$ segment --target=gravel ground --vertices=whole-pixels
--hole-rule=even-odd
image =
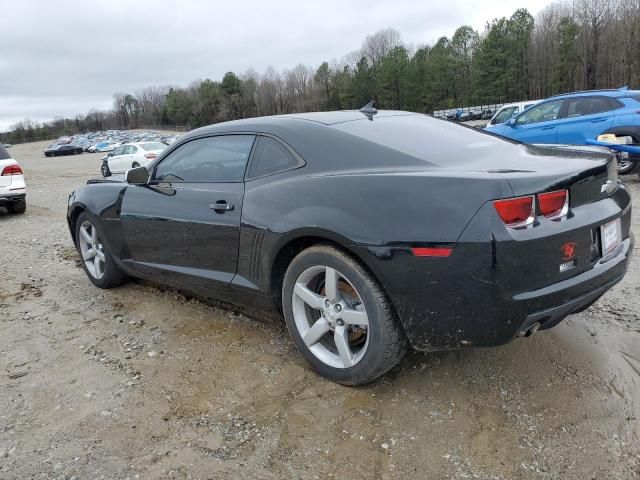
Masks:
[[[11,151],[24,167],[28,184],[28,213],[0,218],[0,478],[74,479],[95,478],[293,478],[404,479],[408,478],[549,479],[627,479],[640,477],[640,257],[637,252],[625,279],[588,311],[571,317],[557,327],[498,348],[429,354],[411,352],[399,366],[374,384],[359,388],[342,387],[317,377],[297,354],[280,321],[254,318],[204,304],[174,291],[136,282],[105,292],[93,287],[80,267],[65,221],[67,193],[98,173],[100,154],[46,159],[41,154],[47,142],[13,146]],[[636,200],[633,229],[639,236],[640,184],[636,175],[626,180]]]

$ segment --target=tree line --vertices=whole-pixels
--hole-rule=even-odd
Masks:
[[[403,42],[400,33],[393,29],[386,29],[367,36],[359,49],[329,63],[325,61],[316,67],[301,64],[280,72],[271,67],[261,74],[251,69],[241,74],[228,71],[221,80],[196,80],[186,87],[172,86],[151,86],[136,92],[119,92],[114,95],[113,109],[107,111],[91,110],[72,119],[60,118],[41,124],[26,120],[15,125],[9,133],[1,135],[4,142],[18,142],[76,132],[161,125],[178,125],[193,128],[208,124],[248,117],[323,110],[358,109],[374,98],[378,108],[407,110],[428,113],[434,110],[468,105],[501,103],[539,98],[570,91],[628,86],[637,88],[640,82],[640,0],[574,0],[556,2],[549,5],[534,18],[526,9],[518,9],[511,16],[492,20],[481,33],[468,26],[460,26],[450,38],[443,36],[432,45],[411,46]]]

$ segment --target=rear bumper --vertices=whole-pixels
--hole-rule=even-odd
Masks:
[[[583,311],[594,303],[608,290],[623,278],[628,266],[633,249],[634,238],[630,235],[611,256],[602,260],[594,266],[594,268],[575,277],[536,291],[514,296],[514,301],[522,304],[525,311],[543,305],[553,305],[533,312],[528,315],[516,335],[523,335],[536,323],[543,329],[551,328],[559,323],[569,315]]]
[[[26,193],[6,194],[1,194],[0,192],[0,206],[6,206],[11,205],[16,202],[22,200],[26,198]]]

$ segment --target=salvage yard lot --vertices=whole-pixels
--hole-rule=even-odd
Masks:
[[[45,159],[42,153],[48,142],[12,146],[11,153],[23,166],[28,186],[27,214],[0,218],[0,478],[231,478],[499,478],[638,478],[640,471],[640,265],[637,249],[626,278],[588,311],[569,318],[558,327],[498,348],[427,354],[410,353],[399,366],[373,384],[355,389],[336,385],[314,374],[296,351],[280,321],[247,317],[235,311],[207,305],[177,292],[138,282],[105,292],[93,287],[80,267],[65,221],[67,193],[99,174],[101,154]],[[634,198],[633,232],[639,236],[640,183],[635,175],[625,178]]]

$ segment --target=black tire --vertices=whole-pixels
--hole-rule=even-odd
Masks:
[[[631,158],[630,158],[624,163],[618,163],[618,174],[621,175],[628,175],[632,173],[636,170],[637,165],[637,161]]]
[[[10,212],[14,214],[23,214],[26,212],[26,208],[27,204],[25,199],[21,199],[13,203],[10,207]]]
[[[105,162],[103,162],[101,168],[101,172],[102,176],[106,178],[110,176],[111,176],[111,172],[107,163]]]
[[[389,300],[377,280],[357,261],[347,254],[336,248],[326,245],[317,245],[304,250],[293,259],[285,274],[282,297],[284,317],[291,337],[298,350],[317,373],[326,378],[341,384],[353,386],[369,383],[385,373],[398,364],[408,349],[408,341]],[[292,303],[294,285],[300,276],[305,270],[317,266],[330,267],[340,272],[353,286],[361,298],[367,313],[369,324],[367,332],[368,344],[363,357],[353,366],[346,368],[337,368],[329,365],[316,357],[302,339],[295,322]]]
[[[137,162],[133,162],[132,164],[132,168],[136,168],[140,167],[140,164]]]
[[[81,262],[87,276],[94,285],[100,288],[105,289],[116,287],[121,285],[127,281],[127,277],[125,273],[120,270],[112,258],[104,241],[104,235],[95,218],[90,215],[86,212],[82,212],[78,217],[75,226],[75,235],[77,250],[80,256],[82,257],[80,245],[81,240],[80,235],[80,231],[81,225],[85,222],[89,222],[93,228],[95,228],[102,242],[105,264],[104,273],[101,278],[95,278],[89,271],[85,263],[81,257]]]

